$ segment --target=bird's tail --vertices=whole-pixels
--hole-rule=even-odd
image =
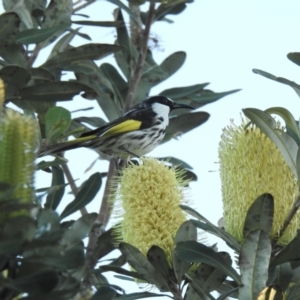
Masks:
[[[82,137],[69,141],[40,147],[39,151],[38,152],[38,157],[42,157],[43,156],[57,154],[57,153],[82,147],[85,147],[87,142],[93,139],[96,136],[90,136],[86,137]]]

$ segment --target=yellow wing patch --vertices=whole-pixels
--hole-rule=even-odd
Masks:
[[[132,120],[127,120],[120,123],[110,128],[101,135],[102,136],[113,135],[128,132],[134,131],[140,129],[142,122],[140,121],[134,120],[130,119]]]

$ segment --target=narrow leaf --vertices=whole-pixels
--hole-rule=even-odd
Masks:
[[[64,29],[65,29],[69,26],[66,24],[62,24],[64,25],[58,25],[53,27],[40,29],[35,29],[37,28],[24,30],[20,32],[16,35],[16,41],[20,43],[27,44],[37,44],[44,41],[58,31]]]
[[[100,189],[102,182],[101,174],[97,172],[96,174],[91,175],[89,179],[83,183],[83,184],[80,190],[73,201],[67,205],[63,212],[61,214],[60,218],[62,219],[82,208],[92,201]]]
[[[65,191],[65,185],[64,174],[60,166],[53,166],[52,169],[52,180],[51,187],[53,188],[46,198],[45,208],[49,208],[55,211],[61,201]]]

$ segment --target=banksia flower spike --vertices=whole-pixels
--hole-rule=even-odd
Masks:
[[[187,182],[182,179],[183,173],[178,169],[169,167],[155,159],[151,158],[143,158],[141,165],[130,165],[123,170],[116,196],[118,204],[122,207],[122,216],[121,225],[118,232],[117,232],[119,239],[136,247],[145,255],[151,246],[156,245],[162,248],[165,252],[170,264],[172,260],[172,253],[174,246],[174,237],[179,227],[186,219],[185,215],[179,206],[183,202],[184,196],[183,187]]]
[[[270,193],[274,197],[275,209],[272,233],[272,238],[278,234],[289,211],[298,193],[297,179],[286,163],[276,145],[263,133],[255,125],[251,125],[245,129],[246,122],[239,126],[232,124],[224,129],[219,147],[220,173],[222,185],[222,192],[224,213],[223,214],[226,231],[230,233],[239,241],[243,240],[242,232],[247,211],[256,198],[264,193]],[[286,244],[294,237],[300,224],[300,216],[298,212],[294,217],[284,234],[280,239],[278,243]]]
[[[37,139],[38,133],[35,119],[31,116],[26,116],[10,109],[8,109],[1,114],[0,125],[0,182],[10,186],[15,189],[10,196],[11,199],[17,199],[22,203],[32,203],[34,195],[34,190],[33,185],[34,177],[33,177],[35,169],[34,162],[36,156],[35,153],[37,145]]]

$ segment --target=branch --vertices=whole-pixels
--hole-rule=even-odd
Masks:
[[[134,95],[136,91],[138,84],[140,81],[147,51],[148,47],[148,42],[150,31],[151,26],[153,19],[155,11],[155,2],[151,1],[149,7],[149,9],[145,27],[143,35],[143,38],[140,51],[138,58],[137,63],[135,67],[134,72],[131,78],[130,77],[129,85],[127,93],[125,100],[125,103],[123,111],[124,113],[128,111],[131,107]]]
[[[72,175],[69,168],[67,164],[63,164],[61,165],[64,173],[65,174],[69,184],[70,184],[71,189],[74,196],[76,196],[78,193],[78,187],[76,185]],[[84,207],[80,209],[81,215],[84,215],[88,213],[85,207]]]

